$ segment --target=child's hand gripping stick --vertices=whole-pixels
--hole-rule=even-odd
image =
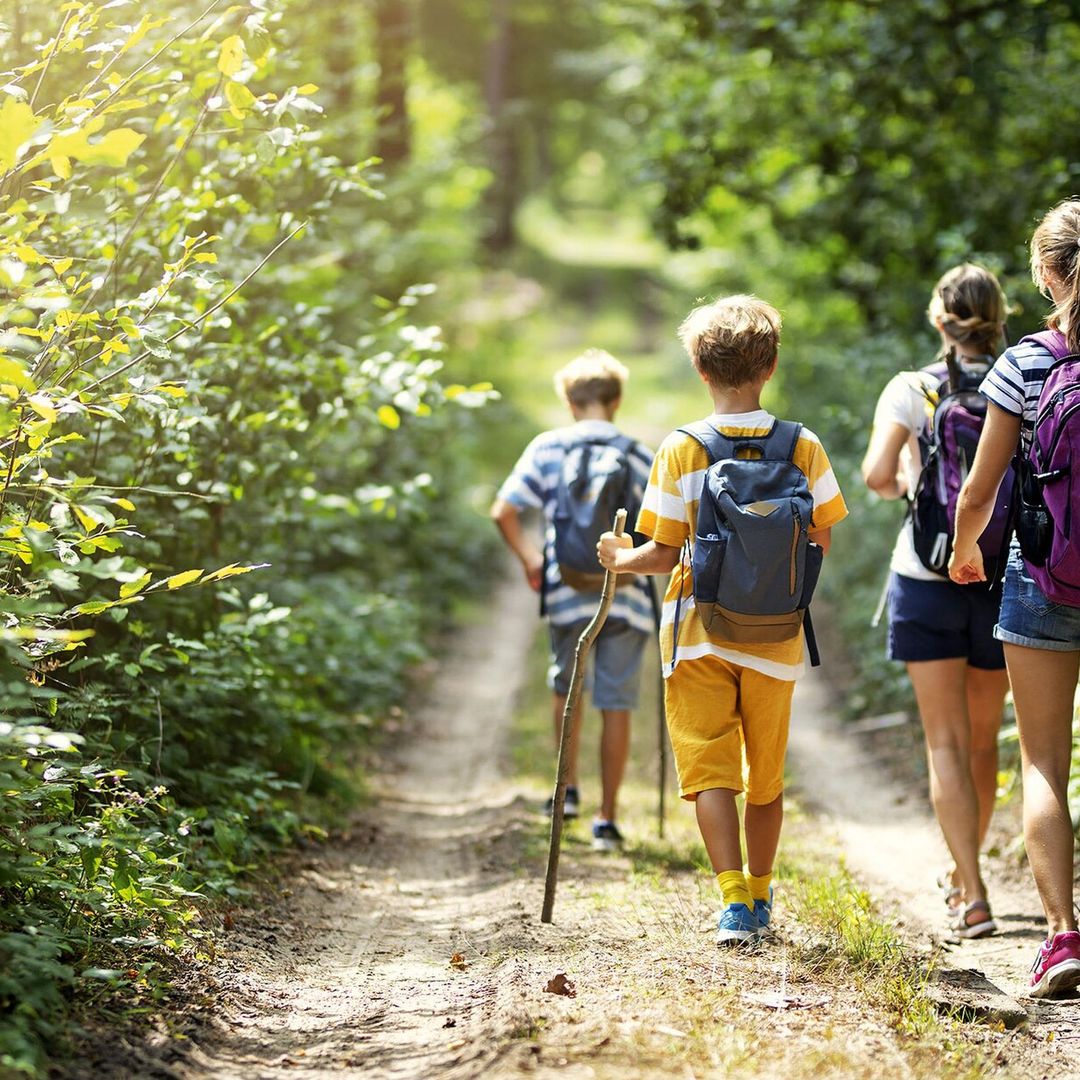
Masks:
[[[564,817],[564,808],[568,762],[568,747],[584,684],[585,666],[589,649],[604,625],[614,597],[616,573],[606,570],[599,606],[592,619],[580,636],[575,651],[575,658],[561,726],[556,785],[553,798],[549,854],[541,921],[549,924],[552,919]],[[623,536],[627,518],[627,509],[618,509],[612,530],[616,536]]]

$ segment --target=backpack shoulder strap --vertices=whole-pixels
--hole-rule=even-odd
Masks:
[[[1032,342],[1040,346],[1052,355],[1056,361],[1072,354],[1064,334],[1057,330],[1048,329],[1024,337],[1016,344],[1021,344],[1025,342]]]
[[[761,440],[764,457],[773,460],[782,460],[793,461],[794,456],[803,428],[801,423],[776,419],[768,435]]]
[[[733,440],[717,431],[708,421],[703,420],[677,429],[681,433],[688,435],[697,441],[705,450],[709,458],[710,465],[721,459],[733,457],[735,452],[735,444]]]

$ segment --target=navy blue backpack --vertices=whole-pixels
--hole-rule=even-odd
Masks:
[[[778,642],[792,639],[804,627],[812,665],[820,664],[808,608],[824,559],[821,547],[808,539],[814,503],[806,474],[792,461],[803,425],[778,419],[766,436],[724,436],[705,420],[679,430],[701,443],[710,458],[699,502],[691,563],[694,603],[707,632],[732,643]],[[677,652],[680,594],[674,629]]]

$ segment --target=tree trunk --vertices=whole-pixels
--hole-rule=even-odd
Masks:
[[[510,0],[492,0],[492,18],[494,34],[489,45],[485,83],[485,94],[491,126],[490,145],[490,158],[494,179],[488,194],[491,225],[485,243],[492,252],[501,253],[510,248],[515,240],[513,219],[517,205],[519,152],[514,130],[506,110],[513,40],[513,30],[510,15]]]
[[[406,71],[412,27],[411,9],[407,0],[375,0],[375,56],[380,69],[375,100],[379,118],[376,142],[376,153],[389,167],[408,161],[411,149],[411,133],[406,101],[407,81]]]

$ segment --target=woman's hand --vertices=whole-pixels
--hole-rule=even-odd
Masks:
[[[611,531],[603,533],[597,545],[597,552],[599,560],[604,569],[613,572],[620,572],[617,563],[617,556],[620,549],[633,549],[633,540],[631,535],[627,534],[617,535]]]
[[[982,552],[976,543],[962,549],[954,547],[948,566],[950,579],[957,584],[969,584],[986,580]]]

